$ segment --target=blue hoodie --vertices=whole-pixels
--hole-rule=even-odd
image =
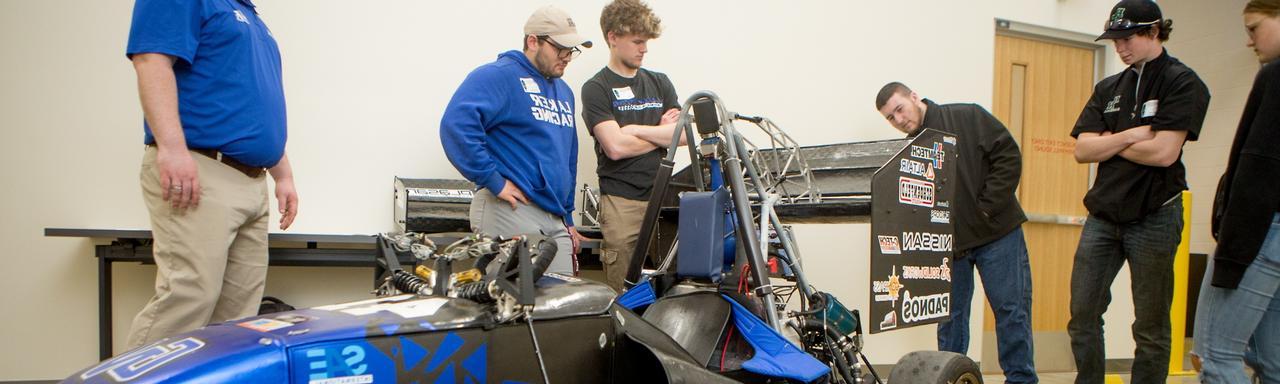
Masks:
[[[562,218],[566,225],[574,226],[570,213],[574,210],[574,188],[576,181],[578,147],[574,116],[575,96],[564,80],[544,78],[521,51],[513,50],[500,54],[497,60],[473,70],[455,92],[442,117],[440,129],[441,142],[449,160],[464,177],[496,195],[501,192],[506,180],[510,180],[538,207]]]

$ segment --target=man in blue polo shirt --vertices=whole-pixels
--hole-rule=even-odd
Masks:
[[[577,270],[573,257],[580,241],[572,220],[578,149],[574,112],[575,100],[573,92],[561,78],[568,63],[580,53],[578,46],[590,47],[591,43],[577,33],[574,23],[564,11],[551,5],[534,11],[524,26],[524,51],[511,50],[500,54],[497,60],[473,70],[455,92],[442,117],[439,134],[447,157],[463,176],[480,187],[470,205],[470,221],[473,231],[502,236],[540,233],[557,241],[557,253],[548,271],[571,274]]]
[[[288,228],[298,211],[298,200],[286,151],[286,120],[279,51],[275,41],[250,0],[192,0],[178,1],[138,0],[135,6],[126,54],[135,66],[144,118],[145,146],[140,182],[152,225],[157,273],[154,296],[133,321],[127,345],[134,347],[211,323],[253,315],[259,306],[267,268],[268,186],[264,173],[273,176],[281,216],[280,229]]]

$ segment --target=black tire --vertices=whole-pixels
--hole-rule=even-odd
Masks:
[[[966,356],[957,353],[938,351],[916,351],[908,354],[900,359],[891,371],[887,384],[982,384],[982,376],[977,364]]]

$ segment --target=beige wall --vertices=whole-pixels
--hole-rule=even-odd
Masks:
[[[137,184],[141,119],[132,70],[123,56],[133,2],[121,0],[0,1],[0,133],[0,175],[7,184],[0,194],[0,244],[6,244],[0,276],[0,380],[61,378],[96,361],[96,272],[89,240],[41,237],[44,227],[147,228]],[[883,139],[898,136],[872,109],[872,96],[885,81],[901,80],[940,102],[969,101],[990,106],[994,18],[1001,18],[1093,34],[1111,6],[1110,0],[1032,0],[863,2],[683,1],[655,0],[653,6],[665,21],[666,34],[652,43],[647,66],[669,74],[683,97],[700,88],[718,92],[734,111],[769,116],[803,144]],[[289,149],[303,206],[292,233],[373,233],[390,230],[390,185],[393,176],[458,177],[439,149],[437,130],[441,109],[467,72],[517,44],[522,24],[534,2],[312,1],[258,0],[261,12],[282,45],[290,123]],[[854,308],[867,309],[867,225],[804,225],[797,232],[814,283]],[[267,292],[302,306],[366,297],[369,286],[367,269],[272,268]],[[150,294],[153,267],[120,264],[115,268],[115,296],[117,351],[131,318]],[[868,337],[873,363],[891,363],[908,350],[934,348],[932,326]],[[598,44],[570,66],[565,77],[575,89],[606,62],[607,50]],[[566,0],[557,2],[575,15],[582,32],[597,37],[600,1]],[[582,133],[581,183],[594,183],[590,138]],[[975,336],[970,355],[979,356],[981,338]],[[981,321],[974,320],[974,335],[980,334]]]

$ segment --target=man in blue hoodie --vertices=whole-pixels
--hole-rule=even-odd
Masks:
[[[462,175],[480,187],[469,208],[472,231],[501,236],[540,233],[555,240],[559,249],[548,271],[573,275],[577,270],[574,258],[580,240],[571,217],[574,205],[578,147],[574,115],[575,97],[568,85],[560,78],[569,62],[580,54],[579,46],[590,48],[592,44],[577,33],[574,23],[567,13],[555,6],[545,6],[535,11],[524,25],[524,50],[501,53],[496,61],[484,65],[471,72],[455,92],[442,117],[440,135],[447,157]]]

